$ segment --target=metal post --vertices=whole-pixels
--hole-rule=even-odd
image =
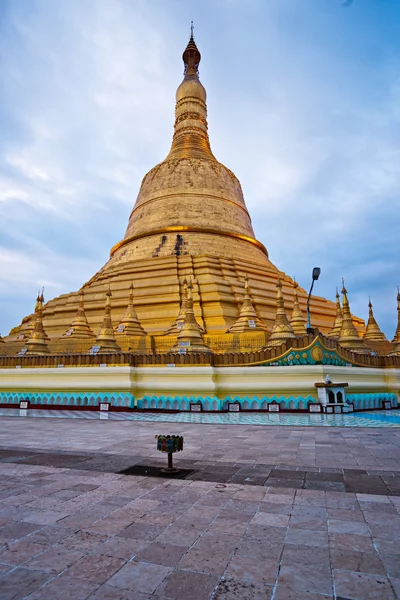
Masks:
[[[173,469],[173,454],[174,453],[170,452],[168,454],[168,469]]]

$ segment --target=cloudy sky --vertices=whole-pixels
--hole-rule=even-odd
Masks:
[[[77,289],[106,262],[111,246],[122,238],[144,173],[166,157],[172,136],[175,91],[182,78],[181,55],[190,34],[190,20],[194,20],[196,41],[202,54],[200,77],[208,92],[209,129],[213,153],[240,178],[257,237],[267,246],[272,261],[308,289],[312,266],[319,265],[323,271],[314,291],[334,300],[335,288],[345,276],[353,312],[365,319],[369,294],[374,304],[375,314],[386,335],[393,337],[396,319],[396,286],[400,284],[400,0],[112,0],[0,0],[0,332],[4,335],[33,309],[37,288],[44,285],[46,299]]]

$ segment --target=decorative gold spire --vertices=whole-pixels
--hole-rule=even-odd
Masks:
[[[187,288],[187,280],[185,276],[182,285],[182,289],[180,309],[177,317],[173,323],[166,332],[165,335],[177,335],[182,328],[186,313],[187,307],[187,297],[188,293]]]
[[[26,343],[27,352],[25,353],[30,355],[37,354],[37,355],[48,354],[50,351],[47,344],[48,337],[45,332],[43,324],[43,306],[44,300],[43,292],[39,293],[36,301],[35,312],[35,319],[34,328],[29,338]]]
[[[62,338],[66,337],[70,337],[76,339],[85,339],[95,337],[94,333],[90,327],[85,313],[84,302],[84,288],[81,288],[80,292],[80,297],[78,309],[70,328],[63,334]]]
[[[198,77],[198,71],[201,55],[194,40],[192,32],[189,42],[182,56],[185,67],[183,81],[178,88],[176,94],[175,122],[173,139],[171,149],[167,159],[186,158],[205,158],[215,160],[211,150],[208,135],[206,96],[206,92]]]
[[[238,333],[261,330],[267,330],[267,328],[258,317],[253,305],[250,295],[249,288],[249,282],[248,277],[246,274],[244,286],[245,293],[241,309],[237,320],[228,330],[229,333]]]
[[[210,350],[204,341],[200,326],[196,321],[193,308],[192,283],[190,279],[187,288],[187,299],[186,312],[182,327],[177,337],[177,342],[171,351],[179,351],[186,348],[187,351],[192,352],[210,352]]]
[[[338,340],[339,344],[356,352],[370,352],[361,339],[354,325],[347,296],[347,291],[344,283],[344,279],[341,280],[343,285],[342,290],[343,299],[342,302],[342,325]]]
[[[394,347],[391,353],[389,354],[400,355],[400,292],[399,288],[397,288],[398,292],[397,297],[397,301],[398,321],[397,328],[395,334],[395,335],[392,341],[394,345]]]
[[[276,285],[277,289],[277,309],[275,321],[267,344],[269,346],[281,345],[285,341],[296,337],[287,317],[284,305],[284,300],[282,292],[282,283],[278,274],[278,280]]]
[[[373,306],[369,298],[369,317],[365,334],[364,333],[363,339],[366,341],[387,341],[385,336],[379,327],[377,323],[373,314]]]
[[[106,293],[107,298],[105,308],[105,312],[103,322],[100,330],[97,336],[96,340],[96,344],[100,346],[100,352],[109,352],[120,351],[120,348],[117,343],[115,339],[111,316],[111,292],[110,287]]]
[[[332,328],[327,335],[330,337],[335,338],[339,338],[340,333],[343,319],[341,306],[340,301],[340,297],[338,292],[338,288],[336,288],[336,316],[334,324]]]
[[[0,333],[0,344],[5,343],[5,341],[1,335]]]
[[[126,336],[145,336],[146,334],[138,319],[133,303],[133,283],[131,283],[130,290],[128,306],[124,315],[116,329],[116,334],[122,334]]]
[[[298,294],[297,292],[298,284],[295,279],[293,284],[294,288],[294,298],[292,315],[290,320],[290,324],[296,336],[304,336],[306,333],[306,320],[301,310],[298,299]]]

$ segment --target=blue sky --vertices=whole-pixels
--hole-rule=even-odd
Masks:
[[[400,281],[400,0],[196,0],[2,0],[0,7],[0,265],[0,332],[4,335],[32,311],[38,287],[44,285],[46,299],[77,289],[106,262],[112,245],[122,239],[143,175],[167,155],[172,136],[175,91],[182,78],[181,56],[194,19],[196,41],[201,52],[200,77],[208,92],[209,134],[214,155],[240,178],[257,237],[267,246],[272,261],[308,289],[312,266],[319,265],[323,271],[314,291],[334,300],[335,288],[345,276],[353,313],[367,319],[369,294],[381,329],[392,339],[396,323],[396,288]]]

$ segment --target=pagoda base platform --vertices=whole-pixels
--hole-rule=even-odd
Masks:
[[[21,401],[28,402],[30,406],[49,408],[80,408],[100,410],[100,404],[109,404],[109,410],[127,410],[134,409],[180,411],[228,411],[231,404],[236,404],[235,410],[271,410],[272,405],[277,410],[309,411],[309,405],[319,403],[315,383],[324,380],[328,374],[333,381],[344,381],[348,383],[347,400],[353,403],[355,410],[384,408],[384,401],[390,400],[392,407],[397,407],[400,399],[400,368],[389,369],[324,365],[271,366],[251,367],[178,366],[142,367],[100,365],[95,367],[33,368],[4,368],[0,370],[0,407],[17,407]]]

